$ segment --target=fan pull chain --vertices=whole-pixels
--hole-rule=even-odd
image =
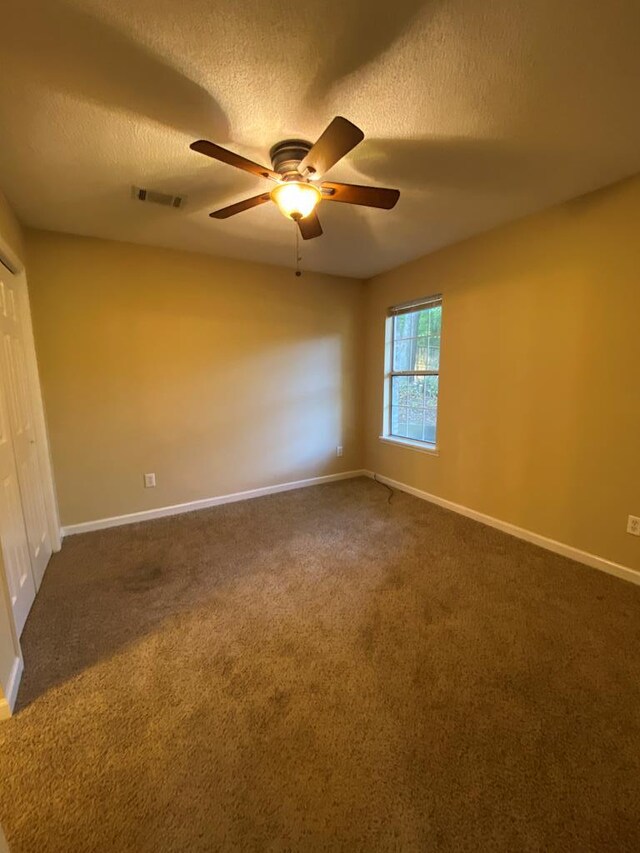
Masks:
[[[301,257],[299,249],[299,229],[297,221],[295,224],[296,239],[295,244],[295,267],[296,265],[295,274],[298,277],[300,277],[302,273],[300,269],[300,265]]]

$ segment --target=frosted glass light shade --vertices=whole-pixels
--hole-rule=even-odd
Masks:
[[[293,181],[288,181],[277,186],[271,193],[271,197],[283,214],[294,221],[306,217],[312,213],[321,198],[321,192],[317,187],[308,183]]]

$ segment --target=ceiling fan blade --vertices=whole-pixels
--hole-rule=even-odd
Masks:
[[[364,133],[355,125],[341,116],[337,116],[331,122],[298,166],[298,170],[303,174],[307,170],[315,176],[324,174],[334,165],[364,139]]]
[[[317,214],[315,210],[305,218],[297,220],[297,223],[301,234],[304,240],[312,239],[320,236],[324,233]]]
[[[193,142],[190,146],[191,149],[219,161],[251,173],[259,177],[267,178],[274,181],[280,181],[281,176],[273,170],[256,163],[216,144],[206,140],[200,140]]]
[[[249,198],[213,212],[209,214],[210,217],[218,219],[225,219],[244,211],[262,204],[270,200],[270,193],[265,193],[260,195]]]
[[[340,202],[384,209],[392,209],[399,199],[400,194],[399,190],[370,186],[363,186],[332,182],[321,182],[322,200]]]

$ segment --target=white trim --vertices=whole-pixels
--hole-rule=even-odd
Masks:
[[[16,700],[23,671],[23,659],[19,656],[14,659],[14,663],[9,677],[5,695],[0,698],[0,720],[7,719],[12,715]]]
[[[24,265],[22,261],[1,233],[0,236],[0,262],[8,271],[14,275],[16,275],[24,269]]]
[[[61,530],[62,536],[71,535],[140,522],[199,510],[228,503],[251,499],[272,494],[325,483],[369,475],[365,470],[354,470],[339,473],[300,480],[214,497],[112,517],[105,518],[64,526]]]
[[[633,583],[640,585],[640,571],[630,568],[549,538],[480,512],[378,474],[374,474],[377,480],[392,487],[482,523],[545,549]],[[374,473],[366,470],[366,476],[373,477]]]
[[[439,456],[439,450],[437,446],[425,442],[388,435],[379,435],[379,441],[386,443],[416,450],[430,455]]]

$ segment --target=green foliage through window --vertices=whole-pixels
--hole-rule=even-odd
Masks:
[[[436,444],[436,433],[441,327],[441,303],[435,302],[417,310],[396,315],[392,319],[392,342],[390,387],[391,419],[389,431],[391,435]]]

